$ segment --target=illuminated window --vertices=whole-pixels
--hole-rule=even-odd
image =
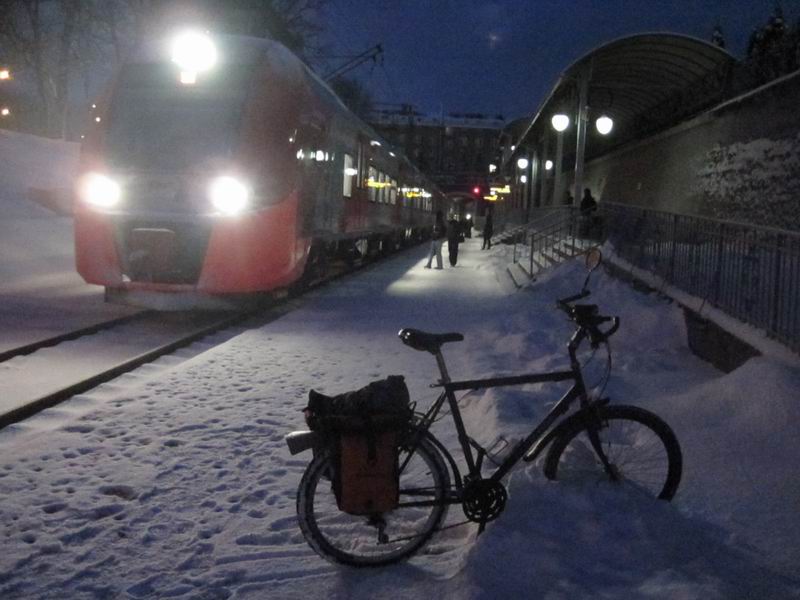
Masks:
[[[389,181],[390,184],[389,189],[389,200],[390,204],[395,205],[397,202],[397,181],[391,178]]]
[[[379,181],[380,185],[379,190],[379,202],[386,203],[388,199],[387,197],[387,193],[385,184],[387,179],[385,173],[381,172],[379,174]]]
[[[376,168],[372,166],[369,166],[368,171],[369,201],[376,202],[378,198],[378,188],[373,186],[369,186],[370,181],[373,183],[378,181],[378,172]]]
[[[354,161],[352,156],[348,154],[344,154],[343,185],[343,196],[347,198],[352,197],[353,177],[358,173],[354,166]]]

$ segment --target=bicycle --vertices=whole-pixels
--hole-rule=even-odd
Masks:
[[[503,512],[508,495],[501,479],[521,460],[531,463],[547,449],[543,464],[545,477],[556,480],[598,478],[627,484],[652,497],[669,501],[674,497],[681,479],[682,456],[678,440],[668,425],[653,413],[635,406],[609,404],[609,398],[589,398],[577,354],[579,348],[587,339],[595,349],[603,344],[611,356],[607,340],[619,329],[620,318],[600,315],[596,305],[575,303],[589,295],[588,280],[602,259],[597,248],[586,256],[589,271],[580,294],[557,300],[557,305],[577,326],[567,346],[570,365],[568,370],[461,381],[451,381],[441,349],[444,344],[464,340],[461,333],[434,334],[412,329],[400,330],[401,342],[414,349],[431,353],[435,358],[442,378],[433,386],[443,390],[426,412],[418,414],[399,442],[400,493],[397,507],[387,513],[357,516],[339,511],[330,482],[333,465],[330,453],[320,446],[316,431],[295,432],[286,436],[292,455],[314,447],[315,455],[302,477],[296,498],[299,527],[310,546],[321,556],[334,562],[359,567],[386,565],[409,557],[422,548],[441,526],[450,505],[460,504],[468,521],[479,524],[479,533]],[[499,462],[488,476],[483,475],[484,462],[489,451],[468,436],[455,392],[548,382],[569,382],[573,385],[554,405],[540,423]],[[429,431],[446,402],[450,409],[467,472],[462,475],[451,452]],[[577,399],[579,409],[562,419]],[[605,323],[612,323],[604,332],[599,326]]]

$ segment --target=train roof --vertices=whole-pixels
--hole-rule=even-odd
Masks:
[[[212,34],[212,38],[219,47],[217,55],[219,64],[240,65],[255,64],[265,59],[269,61],[270,66],[291,82],[296,82],[299,86],[303,81],[312,86],[325,101],[354,127],[373,140],[379,141],[386,150],[394,152],[397,160],[415,173],[421,179],[425,179],[433,191],[439,192],[434,183],[412,163],[400,150],[395,148],[373,128],[350,110],[324,80],[296,55],[279,42],[270,39],[228,34]],[[159,63],[169,59],[172,36],[164,36],[151,39],[140,45],[128,60],[127,64]]]

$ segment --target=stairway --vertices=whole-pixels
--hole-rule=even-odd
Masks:
[[[526,225],[504,232],[497,241],[514,246],[512,263],[507,267],[507,271],[515,286],[519,288],[531,281],[541,272],[583,253],[589,248],[597,245],[597,240],[580,237],[578,233],[578,218],[575,210],[570,207],[564,207],[555,210],[551,209],[545,214],[533,219]]]

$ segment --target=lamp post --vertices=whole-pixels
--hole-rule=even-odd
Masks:
[[[551,123],[557,134],[557,143],[555,167],[555,174],[553,196],[553,206],[560,205],[563,193],[561,189],[561,168],[563,161],[563,132],[569,127],[570,121],[569,117],[564,114],[556,114],[551,118]]]
[[[524,207],[528,194],[528,180],[527,171],[531,161],[526,157],[520,157],[517,161],[517,167],[520,172],[518,176],[518,180],[522,185],[520,191],[520,202]]]

